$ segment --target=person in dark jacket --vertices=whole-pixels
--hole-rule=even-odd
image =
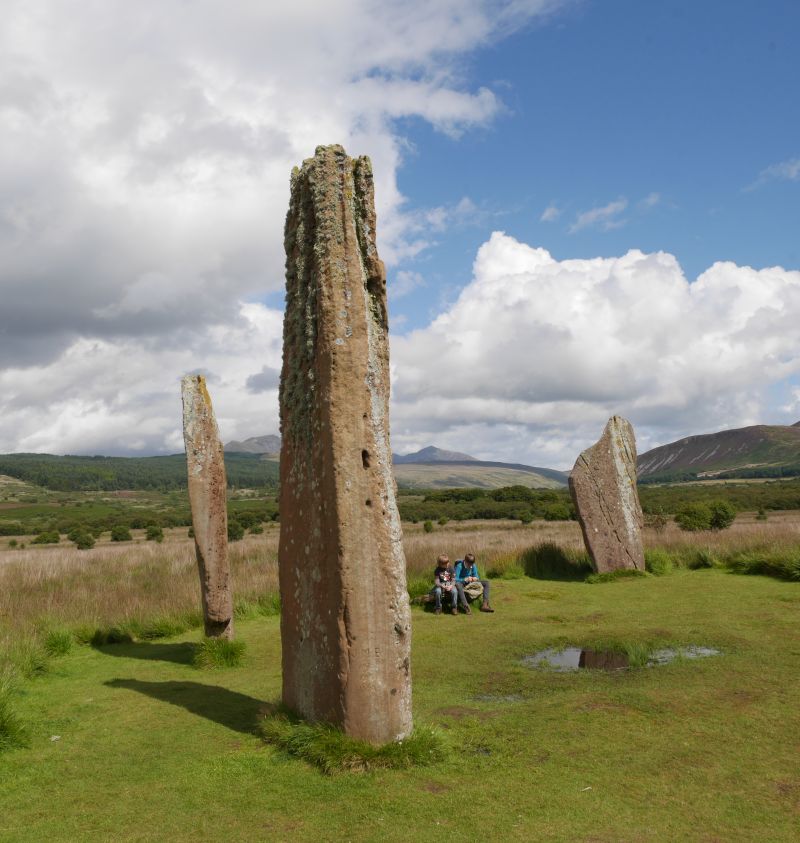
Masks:
[[[434,584],[433,593],[435,600],[435,612],[437,615],[441,614],[442,608],[442,596],[449,597],[451,602],[452,610],[452,614],[458,614],[457,602],[460,594],[455,582],[454,572],[448,556],[446,555],[440,555],[437,559],[437,565],[434,571]]]
[[[471,590],[475,590],[475,585],[470,588],[471,584],[480,585],[482,590],[477,596],[482,596],[480,611],[485,612],[495,612],[489,603],[490,583],[486,580],[480,579],[478,568],[473,554],[467,553],[462,560],[457,560],[455,567],[455,578],[458,594],[467,613],[471,613],[466,596]]]

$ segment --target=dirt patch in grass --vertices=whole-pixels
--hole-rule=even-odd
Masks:
[[[422,789],[431,794],[439,795],[448,792],[452,789],[451,787],[437,782],[429,781],[422,784]]]
[[[483,721],[499,716],[500,712],[493,710],[483,710],[472,708],[465,706],[452,706],[438,709],[437,708],[436,714],[442,717],[457,720],[468,718],[474,718]],[[441,725],[447,726],[446,722]]]

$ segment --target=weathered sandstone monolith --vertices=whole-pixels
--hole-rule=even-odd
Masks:
[[[279,562],[284,704],[308,720],[333,723],[352,736],[378,744],[402,738],[411,732],[410,618],[400,520],[396,503],[389,435],[389,361],[385,270],[376,250],[373,176],[369,158],[350,159],[341,146],[326,146],[292,172],[290,205],[285,228],[287,286],[280,405],[282,435]]]
[[[569,487],[578,515],[586,546],[596,571],[601,573],[625,568],[644,570],[644,555],[641,534],[643,518],[636,485],[636,467],[637,455],[633,428],[629,422],[620,416],[614,416],[609,420],[599,441],[579,455],[569,479]]]
[[[233,608],[228,557],[227,532],[226,483],[223,448],[204,376],[188,375],[182,378],[183,424],[188,473],[188,485],[204,616],[205,634],[210,637],[233,638]]]

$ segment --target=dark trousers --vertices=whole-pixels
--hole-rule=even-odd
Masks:
[[[464,590],[464,583],[458,582],[457,581],[456,586],[458,590],[458,594],[462,605],[468,608],[468,602],[466,594]],[[483,594],[482,596],[483,602],[489,603],[490,585],[489,581],[483,580],[479,580],[483,588]]]
[[[441,609],[442,603],[442,597],[443,589],[436,585],[433,590],[435,601],[435,609]],[[445,595],[449,594],[451,597],[452,607],[457,609],[457,603],[459,594],[464,594],[458,590],[458,585],[447,592],[445,589]]]

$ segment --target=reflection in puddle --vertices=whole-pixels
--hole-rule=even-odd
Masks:
[[[570,647],[561,649],[550,648],[521,659],[526,666],[534,668],[546,668],[559,672],[575,671],[581,669],[592,669],[610,671],[615,671],[627,668],[631,665],[626,654],[614,651],[602,651]],[[647,662],[647,667],[666,664],[678,658],[693,659],[719,655],[720,651],[712,648],[699,646],[690,646],[679,648],[666,648],[653,652]]]

